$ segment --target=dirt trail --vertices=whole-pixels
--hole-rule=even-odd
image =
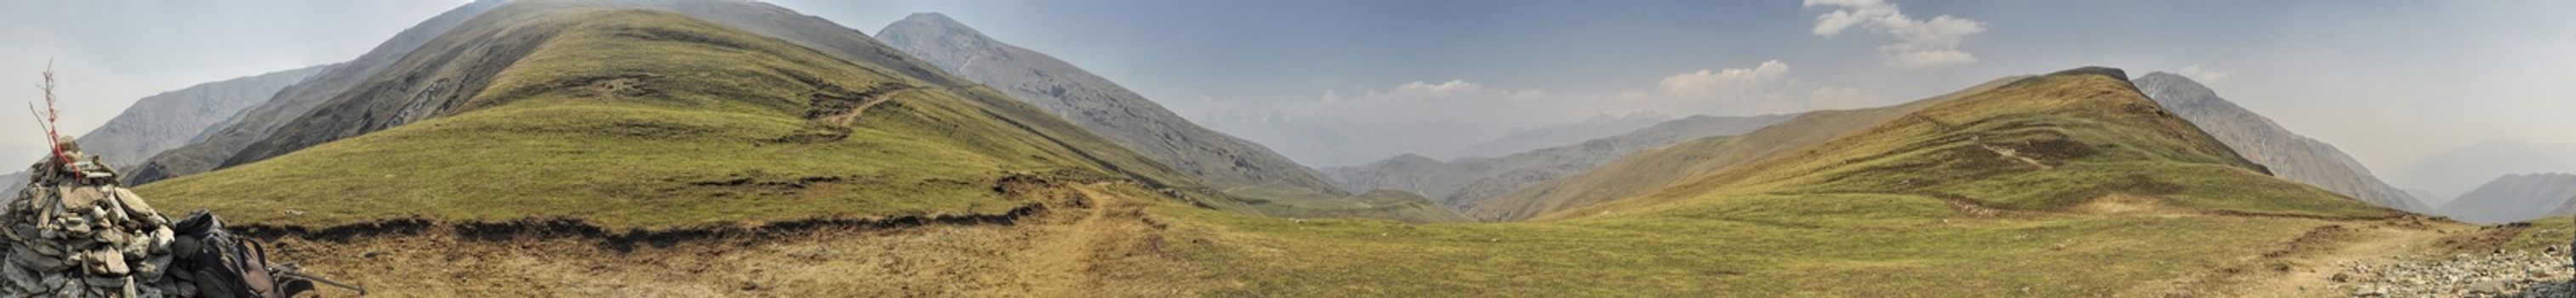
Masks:
[[[824,117],[825,118],[819,119],[836,125],[847,126],[851,122],[855,121],[873,106],[894,100],[906,92],[913,92],[925,89],[924,87],[908,87],[904,89],[895,90],[880,94],[860,104],[853,107],[846,113]]]
[[[2013,159],[2022,163],[2034,166],[2042,170],[2047,170],[2054,168],[2036,159],[2021,155],[2016,150],[1979,143],[1977,146],[2001,156]]]
[[[2351,263],[2390,262],[2443,251],[2443,242],[2460,232],[2476,229],[2471,225],[2409,216],[2392,219],[2364,220],[2321,220],[2324,224],[2274,250],[2238,261],[2229,266],[2193,276],[2133,290],[2121,296],[2152,297],[2200,297],[2213,296],[2236,297],[2345,297],[2351,292],[2333,287],[2332,277],[2346,269],[2338,264]]]
[[[2466,229],[2468,227],[2428,228],[2375,226],[2366,228],[2360,239],[2323,253],[2306,257],[2286,275],[2261,281],[2250,285],[2246,297],[2341,297],[2350,293],[2333,288],[2330,278],[2345,269],[2335,265],[2347,262],[2384,262],[2435,251],[2447,234],[2442,231]]]
[[[1103,191],[1110,183],[1103,182],[1069,187],[1078,193],[1069,204],[1086,207],[1076,214],[1063,214],[1076,217],[1063,224],[1045,227],[1058,231],[1039,237],[1030,269],[1020,271],[1034,276],[1031,280],[1043,281],[1034,288],[1033,296],[1068,297],[1097,295],[1101,290],[1127,284],[1103,281],[1100,275],[1116,273],[1111,267],[1142,260],[1135,259],[1152,255],[1156,232],[1160,227],[1142,214],[1145,203]],[[1136,291],[1121,292],[1144,294]]]

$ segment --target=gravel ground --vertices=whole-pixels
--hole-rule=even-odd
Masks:
[[[2376,262],[2343,262],[2335,265],[2343,271],[2329,278],[2336,290],[2349,292],[2351,297],[2576,297],[2571,290],[2570,276],[2576,276],[2576,269],[2570,269],[2568,254],[2557,247],[2540,252],[2514,251],[2483,254],[2456,254],[2446,258],[2427,257]]]

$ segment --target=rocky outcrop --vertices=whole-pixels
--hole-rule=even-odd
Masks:
[[[2507,175],[2483,185],[2441,207],[2439,214],[2472,223],[2501,223],[2522,221],[2555,215],[2576,213],[2576,204],[2571,204],[2570,199],[2576,199],[2576,175],[2561,173]]]
[[[2433,207],[2374,176],[2371,171],[2332,145],[2292,132],[2269,119],[2218,96],[2208,87],[2176,74],[2156,72],[2135,79],[2133,84],[2150,98],[2216,138],[2249,160],[2264,166],[2276,176],[2322,188],[2381,206],[2417,212],[2431,212]]]
[[[1015,98],[1036,105],[1123,146],[1220,187],[1279,185],[1334,195],[1343,195],[1318,173],[1258,144],[1198,126],[1144,97],[1076,66],[1041,53],[997,41],[945,16],[934,13],[918,13],[890,25],[878,32],[878,39],[959,76],[1003,91]]]
[[[1327,168],[1326,173],[1347,190],[1358,191],[1389,189],[1409,191],[1433,198],[1442,205],[1463,210],[1485,200],[1504,195],[1530,185],[1584,172],[1636,152],[1705,137],[1742,134],[1791,119],[1794,115],[1776,115],[1725,117],[1699,115],[1671,121],[1613,136],[1493,158],[1464,158],[1445,162],[1418,155],[1406,154],[1359,166]]]

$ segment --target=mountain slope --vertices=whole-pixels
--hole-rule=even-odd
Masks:
[[[282,89],[333,66],[326,65],[270,73],[201,84],[140,99],[117,116],[77,140],[85,152],[107,156],[110,165],[122,169],[138,164],[162,151],[179,147],[209,131],[210,127],[242,111],[272,98]]]
[[[219,167],[236,153],[265,137],[285,122],[304,115],[318,105],[352,88],[446,31],[491,8],[501,5],[501,1],[477,1],[447,11],[401,32],[354,60],[332,66],[278,92],[271,98],[208,127],[208,131],[190,139],[187,145],[165,151],[150,157],[139,166],[129,170],[124,178],[127,185],[140,185],[174,177],[206,172]]]
[[[1020,177],[1130,181],[1158,189],[1204,189],[1191,180],[1024,104],[965,95],[996,92],[975,86],[942,86],[884,67],[845,60],[790,43],[675,14],[579,1],[517,1],[485,13],[396,64],[402,69],[435,69],[411,74],[482,88],[425,88],[438,96],[355,96],[299,122],[346,121],[386,127],[236,167],[154,183],[137,190],[170,206],[211,209],[239,223],[317,227],[345,226],[401,218],[418,218],[444,222],[498,222],[571,217],[609,229],[672,229],[834,218],[1007,214],[1033,203],[1000,191]],[[402,90],[401,80],[378,80],[358,90]],[[241,186],[266,181],[296,181],[287,185]]]
[[[1794,115],[1775,115],[1731,117],[1698,115],[1669,121],[1617,135],[1492,158],[1465,158],[1444,162],[1409,154],[1357,166],[1328,168],[1324,171],[1346,189],[1356,191],[1391,189],[1407,191],[1438,199],[1440,205],[1463,210],[1484,201],[1530,185],[1586,171],[1631,153],[1704,137],[1741,134],[1790,119]]]
[[[2428,212],[2434,209],[2411,195],[2380,180],[2361,164],[2332,145],[2294,133],[2268,119],[2218,96],[2207,87],[2182,76],[2163,72],[2155,72],[2136,78],[2135,83],[2148,97],[2204,130],[2250,160],[2265,167],[2280,177],[2316,186],[2387,207],[2418,212]]]
[[[1811,111],[1781,123],[1770,125],[1738,137],[1687,141],[1675,146],[1622,157],[1594,170],[1521,188],[1468,209],[1469,216],[1487,220],[1518,220],[1541,214],[1646,194],[1662,188],[1744,164],[1792,152],[1887,122],[1947,99],[1986,91],[2020,79],[2012,77],[1987,82],[1964,90],[1900,105],[1868,109]]]
[[[2510,174],[2484,184],[2441,207],[2440,214],[2468,222],[2484,224],[2502,223],[2523,221],[2576,212],[2576,204],[2571,204],[2570,199],[2576,197],[2576,175],[2561,173],[2544,173],[2540,174]]]
[[[997,41],[938,13],[916,13],[877,32],[884,42],[959,76],[992,87],[1044,109],[1129,148],[1221,188],[1248,187],[1281,187],[1335,196],[1344,194],[1315,172],[1258,144],[1201,127],[1153,102],[1110,81],[1042,53]]]
[[[333,140],[404,124],[455,106],[463,98],[486,86],[483,80],[496,63],[505,63],[524,50],[524,43],[461,44],[432,42],[423,47],[449,46],[468,47],[480,52],[472,55],[450,54],[430,60],[407,59],[387,73],[366,80],[374,89],[355,89],[332,98],[308,115],[294,119],[253,144],[224,160],[223,166],[246,164]],[[869,62],[895,72],[943,86],[958,86],[966,84],[849,29],[830,22],[765,3],[731,1],[662,0],[658,1],[563,1],[544,4],[602,9],[645,9],[664,10],[766,36],[770,36],[844,60]],[[453,30],[473,30],[469,33],[527,39],[533,37],[513,34],[511,27],[483,26],[489,21],[479,20]]]

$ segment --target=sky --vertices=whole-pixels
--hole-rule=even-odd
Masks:
[[[1160,0],[1050,1],[850,1],[780,0],[775,3],[870,33],[913,12],[940,12],[1003,41],[1049,54],[1124,85],[1206,126],[1265,144],[1303,163],[1321,167],[1362,163],[1404,152],[1445,158],[1512,130],[1544,127],[1627,113],[1749,115],[1888,105],[1944,93],[1995,78],[2095,65],[2185,74],[2295,131],[2337,145],[2373,169],[2389,169],[2432,154],[2493,138],[2548,144],[2575,144],[2576,20],[2552,14],[2576,8],[2570,1],[1905,1],[1835,0],[1731,1],[1196,1]],[[66,129],[85,132],[137,98],[198,83],[352,59],[392,34],[463,1],[344,1],[255,0],[222,2],[30,1],[0,3],[0,98],[35,100],[36,75],[50,58],[62,79]],[[28,155],[41,149],[32,129],[0,131],[0,154]],[[18,113],[0,113],[1,121],[32,122]]]

